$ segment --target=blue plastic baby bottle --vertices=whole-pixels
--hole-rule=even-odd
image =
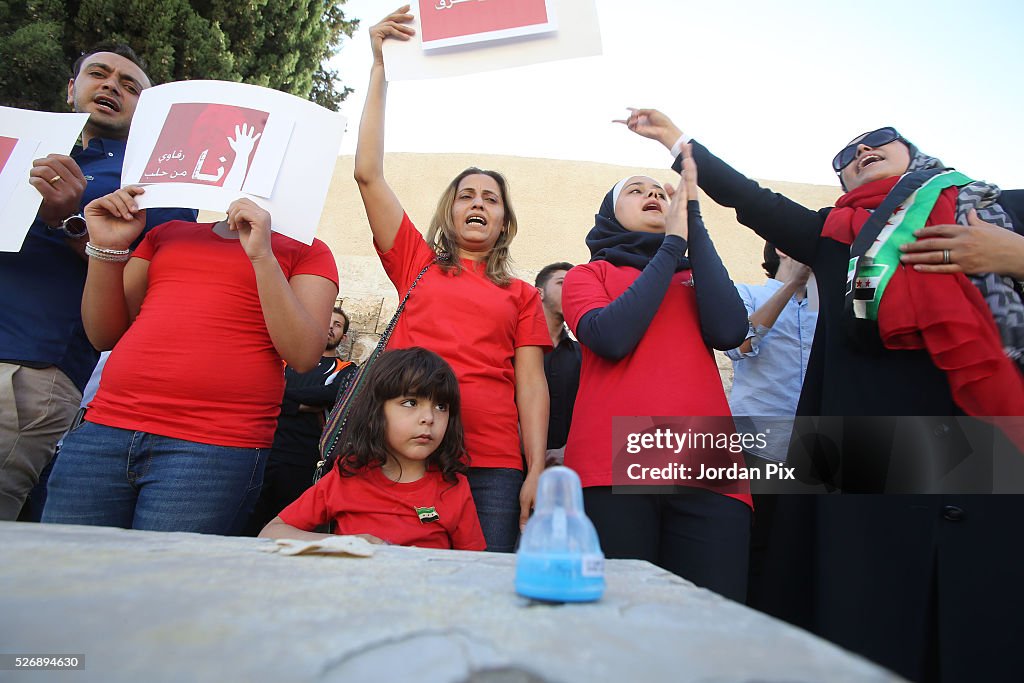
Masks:
[[[604,558],[594,526],[584,513],[581,483],[577,474],[569,468],[560,466],[547,469],[540,475],[533,517],[529,520],[523,533],[517,554],[515,586],[518,594],[533,599],[558,602],[583,602],[600,599],[604,590]]]

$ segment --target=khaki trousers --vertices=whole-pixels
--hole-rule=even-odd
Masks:
[[[53,457],[57,443],[70,426],[78,410],[82,396],[81,392],[62,371],[53,366],[43,369],[36,369],[9,363],[0,363],[0,521],[16,520],[27,496],[38,480],[40,473]]]

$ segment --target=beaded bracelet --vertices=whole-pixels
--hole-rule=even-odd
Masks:
[[[95,246],[91,242],[87,242],[85,246],[85,252],[88,257],[103,261],[119,263],[127,262],[131,256],[131,249],[118,250]]]

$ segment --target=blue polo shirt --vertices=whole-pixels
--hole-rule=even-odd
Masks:
[[[38,218],[32,225],[21,250],[16,253],[0,252],[0,291],[4,295],[0,307],[0,361],[42,367],[56,365],[80,389],[84,388],[99,356],[86,337],[81,318],[81,302],[88,264],[68,244],[63,232],[51,230]],[[93,200],[116,190],[120,184],[126,141],[92,138],[87,148],[75,150],[72,155],[87,179],[80,209]],[[147,213],[146,230],[171,220],[196,220],[197,212],[186,209],[149,209]]]
[[[739,433],[763,433],[767,444],[766,450],[755,446],[747,450],[754,455],[777,461],[785,461],[791,436],[792,424],[806,372],[818,314],[810,309],[808,299],[792,297],[787,303],[772,328],[747,335],[752,340],[752,350],[746,354],[734,348],[725,354],[734,361],[734,379],[729,402]],[[785,284],[769,278],[763,286],[735,285],[750,316]]]

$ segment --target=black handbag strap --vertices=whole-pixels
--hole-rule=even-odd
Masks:
[[[371,354],[351,377],[349,382],[340,391],[338,400],[327,419],[320,441],[321,458],[314,473],[313,484],[331,469],[338,456],[337,450],[346,426],[353,399],[363,387],[369,370],[386,347],[410,296],[421,279],[432,265],[437,262],[436,258],[423,267],[409,287]]]

